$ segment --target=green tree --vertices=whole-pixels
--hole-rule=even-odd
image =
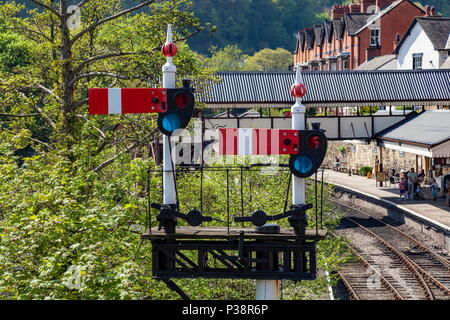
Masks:
[[[237,71],[242,70],[247,56],[243,54],[241,49],[234,45],[230,45],[220,50],[216,47],[211,48],[211,54],[212,54],[210,58],[205,58],[204,61],[205,66],[214,70],[219,71]]]
[[[150,251],[147,244],[141,244],[140,235],[131,231],[145,226],[145,193],[146,169],[155,167],[148,153],[149,144],[159,136],[153,115],[122,115],[103,117],[87,116],[87,87],[139,87],[160,86],[161,68],[165,60],[158,50],[165,39],[166,23],[172,23],[176,31],[174,35],[180,51],[174,60],[178,67],[179,77],[194,77],[199,81],[208,77],[202,73],[196,54],[189,50],[184,41],[200,30],[197,21],[189,10],[191,2],[183,0],[155,1],[136,1],[131,7],[118,0],[82,0],[82,20],[78,29],[68,28],[67,0],[53,1],[33,1],[37,9],[27,10],[13,3],[0,4],[0,19],[4,28],[21,34],[2,35],[0,55],[8,67],[0,71],[0,202],[0,297],[10,299],[116,299],[156,297],[161,298],[175,297],[163,285],[151,280]],[[32,60],[9,54],[13,47],[31,48]],[[24,148],[33,148],[35,156],[24,156],[17,153]]]
[[[26,61],[5,55],[6,63],[14,62],[14,66],[0,71],[0,299],[173,299],[178,297],[151,277],[151,246],[139,236],[151,223],[146,216],[147,172],[158,169],[152,159],[152,141],[160,139],[153,115],[88,116],[87,101],[87,87],[152,87],[161,85],[161,66],[165,60],[158,51],[165,38],[166,22],[173,23],[179,53],[174,60],[178,68],[179,78],[192,77],[201,82],[210,79],[211,74],[203,70],[196,54],[188,49],[185,40],[199,31],[199,24],[191,12],[190,2],[183,0],[152,1],[82,0],[82,20],[79,29],[68,29],[67,0],[31,0],[37,6],[32,10],[25,10],[14,3],[0,4],[0,19],[3,29],[13,33],[14,44],[23,42],[23,47],[29,48],[30,59]],[[246,190],[252,189],[252,197],[246,191],[246,210],[253,210],[262,204],[269,213],[278,213],[288,177],[285,172],[270,179],[264,176],[247,177]],[[254,281],[184,280],[179,283],[193,299],[216,298],[240,299],[253,297]],[[205,206],[223,220],[226,200],[223,190],[224,172],[210,174],[205,180]],[[197,206],[199,201],[191,195],[199,189],[198,178],[179,174],[179,194],[183,210]],[[340,261],[339,242],[331,240],[320,244],[320,254],[326,257],[328,268],[333,271]],[[152,172],[150,189],[153,201],[160,202],[161,179]],[[316,282],[295,287],[314,293],[307,297],[317,297],[316,292],[326,290],[322,278]],[[238,193],[233,193],[233,214],[239,211]],[[28,156],[17,152],[30,147],[34,152]],[[294,293],[287,298],[304,298],[306,294]],[[310,190],[307,198],[314,203],[314,193]],[[322,269],[325,260],[319,260]],[[334,223],[328,215],[327,222]]]
[[[256,53],[252,56],[248,58],[245,62],[244,70],[259,71],[284,71],[288,70],[289,65],[291,65],[293,60],[293,54],[286,50],[281,48],[277,48],[276,50],[268,49],[264,49]]]
[[[10,72],[16,67],[24,67],[30,62],[31,58],[31,43],[27,41],[21,36],[17,34],[9,32],[0,33],[0,69],[6,72]]]
[[[207,54],[212,46],[223,48],[229,45],[237,45],[247,54],[252,54],[265,48],[273,49],[281,47],[293,52],[295,45],[295,33],[299,30],[320,23],[325,19],[330,19],[330,10],[332,5],[342,3],[348,4],[359,1],[345,0],[340,1],[332,0],[238,0],[193,0],[193,10],[201,23],[208,27],[208,32],[203,32],[196,37],[190,39],[189,43],[192,48],[202,54]],[[445,16],[450,16],[450,2],[446,0],[423,0],[416,2],[425,5],[432,5],[437,7],[439,13]],[[29,0],[20,0],[16,2],[27,4],[30,9],[36,6]],[[135,4],[135,0],[128,0],[124,2],[128,7]]]

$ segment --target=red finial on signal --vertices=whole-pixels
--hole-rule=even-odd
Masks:
[[[290,90],[292,96],[298,99],[304,97],[306,94],[307,90],[304,84],[302,83],[297,83],[293,84]]]
[[[167,58],[175,56],[177,52],[177,48],[175,44],[172,39],[172,29],[170,24],[169,23],[167,30],[167,35],[165,44],[162,46],[161,51],[163,55]]]
[[[177,52],[177,48],[175,44],[176,43],[171,42],[167,42],[162,46],[161,51],[165,57],[171,57],[175,56]]]

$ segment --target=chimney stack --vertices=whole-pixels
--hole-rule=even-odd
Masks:
[[[374,8],[377,4],[377,0],[361,0],[361,6],[360,4],[361,11],[359,12],[364,13],[373,13],[371,12],[372,11],[368,12],[369,10],[368,9],[373,6]]]
[[[335,19],[342,18],[345,14],[350,12],[350,10],[349,6],[343,5],[333,5],[332,8],[331,13],[332,19]]]
[[[360,13],[361,11],[361,5],[359,4],[351,4],[350,6],[349,4],[349,9],[350,13]]]

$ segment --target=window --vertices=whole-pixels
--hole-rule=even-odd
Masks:
[[[423,54],[413,54],[413,70],[421,70],[422,68],[422,66]]]
[[[370,46],[373,47],[379,47],[380,45],[380,29],[372,29],[370,32]]]
[[[349,70],[349,59],[344,59],[343,62],[343,70]]]

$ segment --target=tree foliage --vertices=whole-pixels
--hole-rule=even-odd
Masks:
[[[81,27],[74,30],[67,28],[67,1],[35,1],[39,7],[25,12],[22,7],[10,2],[0,6],[1,35],[0,46],[0,184],[0,296],[4,298],[29,299],[59,298],[86,299],[163,298],[174,297],[167,291],[157,292],[164,286],[150,280],[150,261],[148,245],[141,243],[139,235],[131,232],[134,225],[141,226],[145,224],[143,183],[146,179],[146,169],[155,165],[149,156],[148,146],[158,136],[154,116],[138,115],[121,115],[105,117],[87,116],[87,87],[144,87],[161,85],[161,67],[165,61],[158,49],[165,40],[166,23],[172,23],[176,29],[175,38],[181,51],[175,59],[180,77],[194,77],[200,82],[207,77],[200,68],[195,54],[189,50],[184,40],[197,32],[198,22],[189,10],[189,1],[179,0],[134,2],[134,9],[118,0],[96,0],[84,1]],[[70,284],[74,271],[84,280],[74,287]],[[144,10],[133,15],[134,10]]]
[[[149,243],[142,241],[140,235],[149,225],[146,194],[147,169],[154,170],[152,142],[160,137],[155,125],[155,115],[87,116],[87,87],[152,87],[161,85],[161,67],[165,62],[158,49],[165,40],[166,22],[173,24],[180,53],[174,58],[179,78],[192,77],[199,83],[211,78],[210,72],[202,68],[197,55],[189,49],[185,41],[200,30],[199,23],[190,10],[190,2],[186,0],[147,1],[95,0],[83,1],[81,26],[73,31],[67,27],[67,0],[32,0],[37,6],[27,10],[13,2],[0,5],[0,185],[0,299],[172,299],[178,297],[161,283],[151,278],[151,248]],[[253,298],[254,281],[184,280],[179,283],[193,299],[217,298],[240,299]],[[285,188],[286,175],[277,175],[269,182],[266,176],[248,177],[246,188],[252,190],[252,197],[246,197],[246,213],[262,204],[269,213],[278,212]],[[223,172],[205,177],[205,208],[222,220],[226,216]],[[198,207],[198,200],[191,192],[198,194],[198,178],[180,174],[178,179],[182,209]],[[286,298],[301,298],[319,296],[325,289],[323,278],[296,289]],[[327,265],[330,270],[336,267],[341,258],[335,257],[341,242],[331,241],[321,243],[321,253],[330,260]],[[162,181],[154,174],[151,178],[151,195],[156,203]],[[233,193],[232,213],[237,214],[239,206],[238,195]],[[314,202],[313,193],[309,191],[309,199]]]
[[[192,48],[197,51],[206,54],[211,46],[223,48],[229,45],[236,45],[247,54],[252,54],[265,48],[275,49],[279,47],[293,52],[295,45],[295,33],[303,28],[312,26],[321,22],[326,18],[330,18],[330,10],[332,5],[342,3],[350,3],[355,1],[333,0],[216,0],[194,0],[194,9],[197,16],[203,24],[209,23],[216,26],[215,32],[202,34],[198,37],[193,38],[189,42]],[[450,15],[450,2],[446,0],[423,0],[418,2],[424,5],[433,5],[437,7],[439,12],[445,16]]]
[[[238,71],[243,69],[246,61],[247,56],[243,53],[241,49],[234,45],[230,45],[220,50],[216,47],[211,48],[211,57],[204,57],[203,60],[205,66],[214,70],[221,71]]]
[[[293,55],[288,51],[279,47],[275,50],[269,49],[264,49],[251,56],[244,54],[242,50],[233,45],[220,49],[213,47],[211,51],[211,57],[203,57],[202,59],[204,66],[216,71],[287,71],[293,60]]]
[[[256,53],[252,56],[247,59],[244,68],[245,70],[258,71],[286,71],[293,62],[293,54],[286,50],[281,48],[277,48],[276,50],[268,49],[264,49]]]
[[[215,46],[221,49],[229,45],[235,45],[242,49],[245,54],[252,54],[265,48],[275,49],[279,47],[293,52],[295,45],[295,33],[299,30],[313,25],[330,18],[330,9],[332,5],[342,3],[349,4],[356,1],[349,0],[226,0],[193,0],[193,11],[203,25],[208,26],[208,32],[203,32],[199,36],[189,40],[190,47],[202,54],[208,54],[211,47]],[[450,16],[450,2],[446,0],[422,0],[415,3],[436,6],[440,14]],[[36,7],[28,0],[18,0],[19,3],[23,3],[30,7]],[[129,5],[137,3],[133,0],[126,0],[125,4]],[[79,1],[71,1],[75,4]]]

